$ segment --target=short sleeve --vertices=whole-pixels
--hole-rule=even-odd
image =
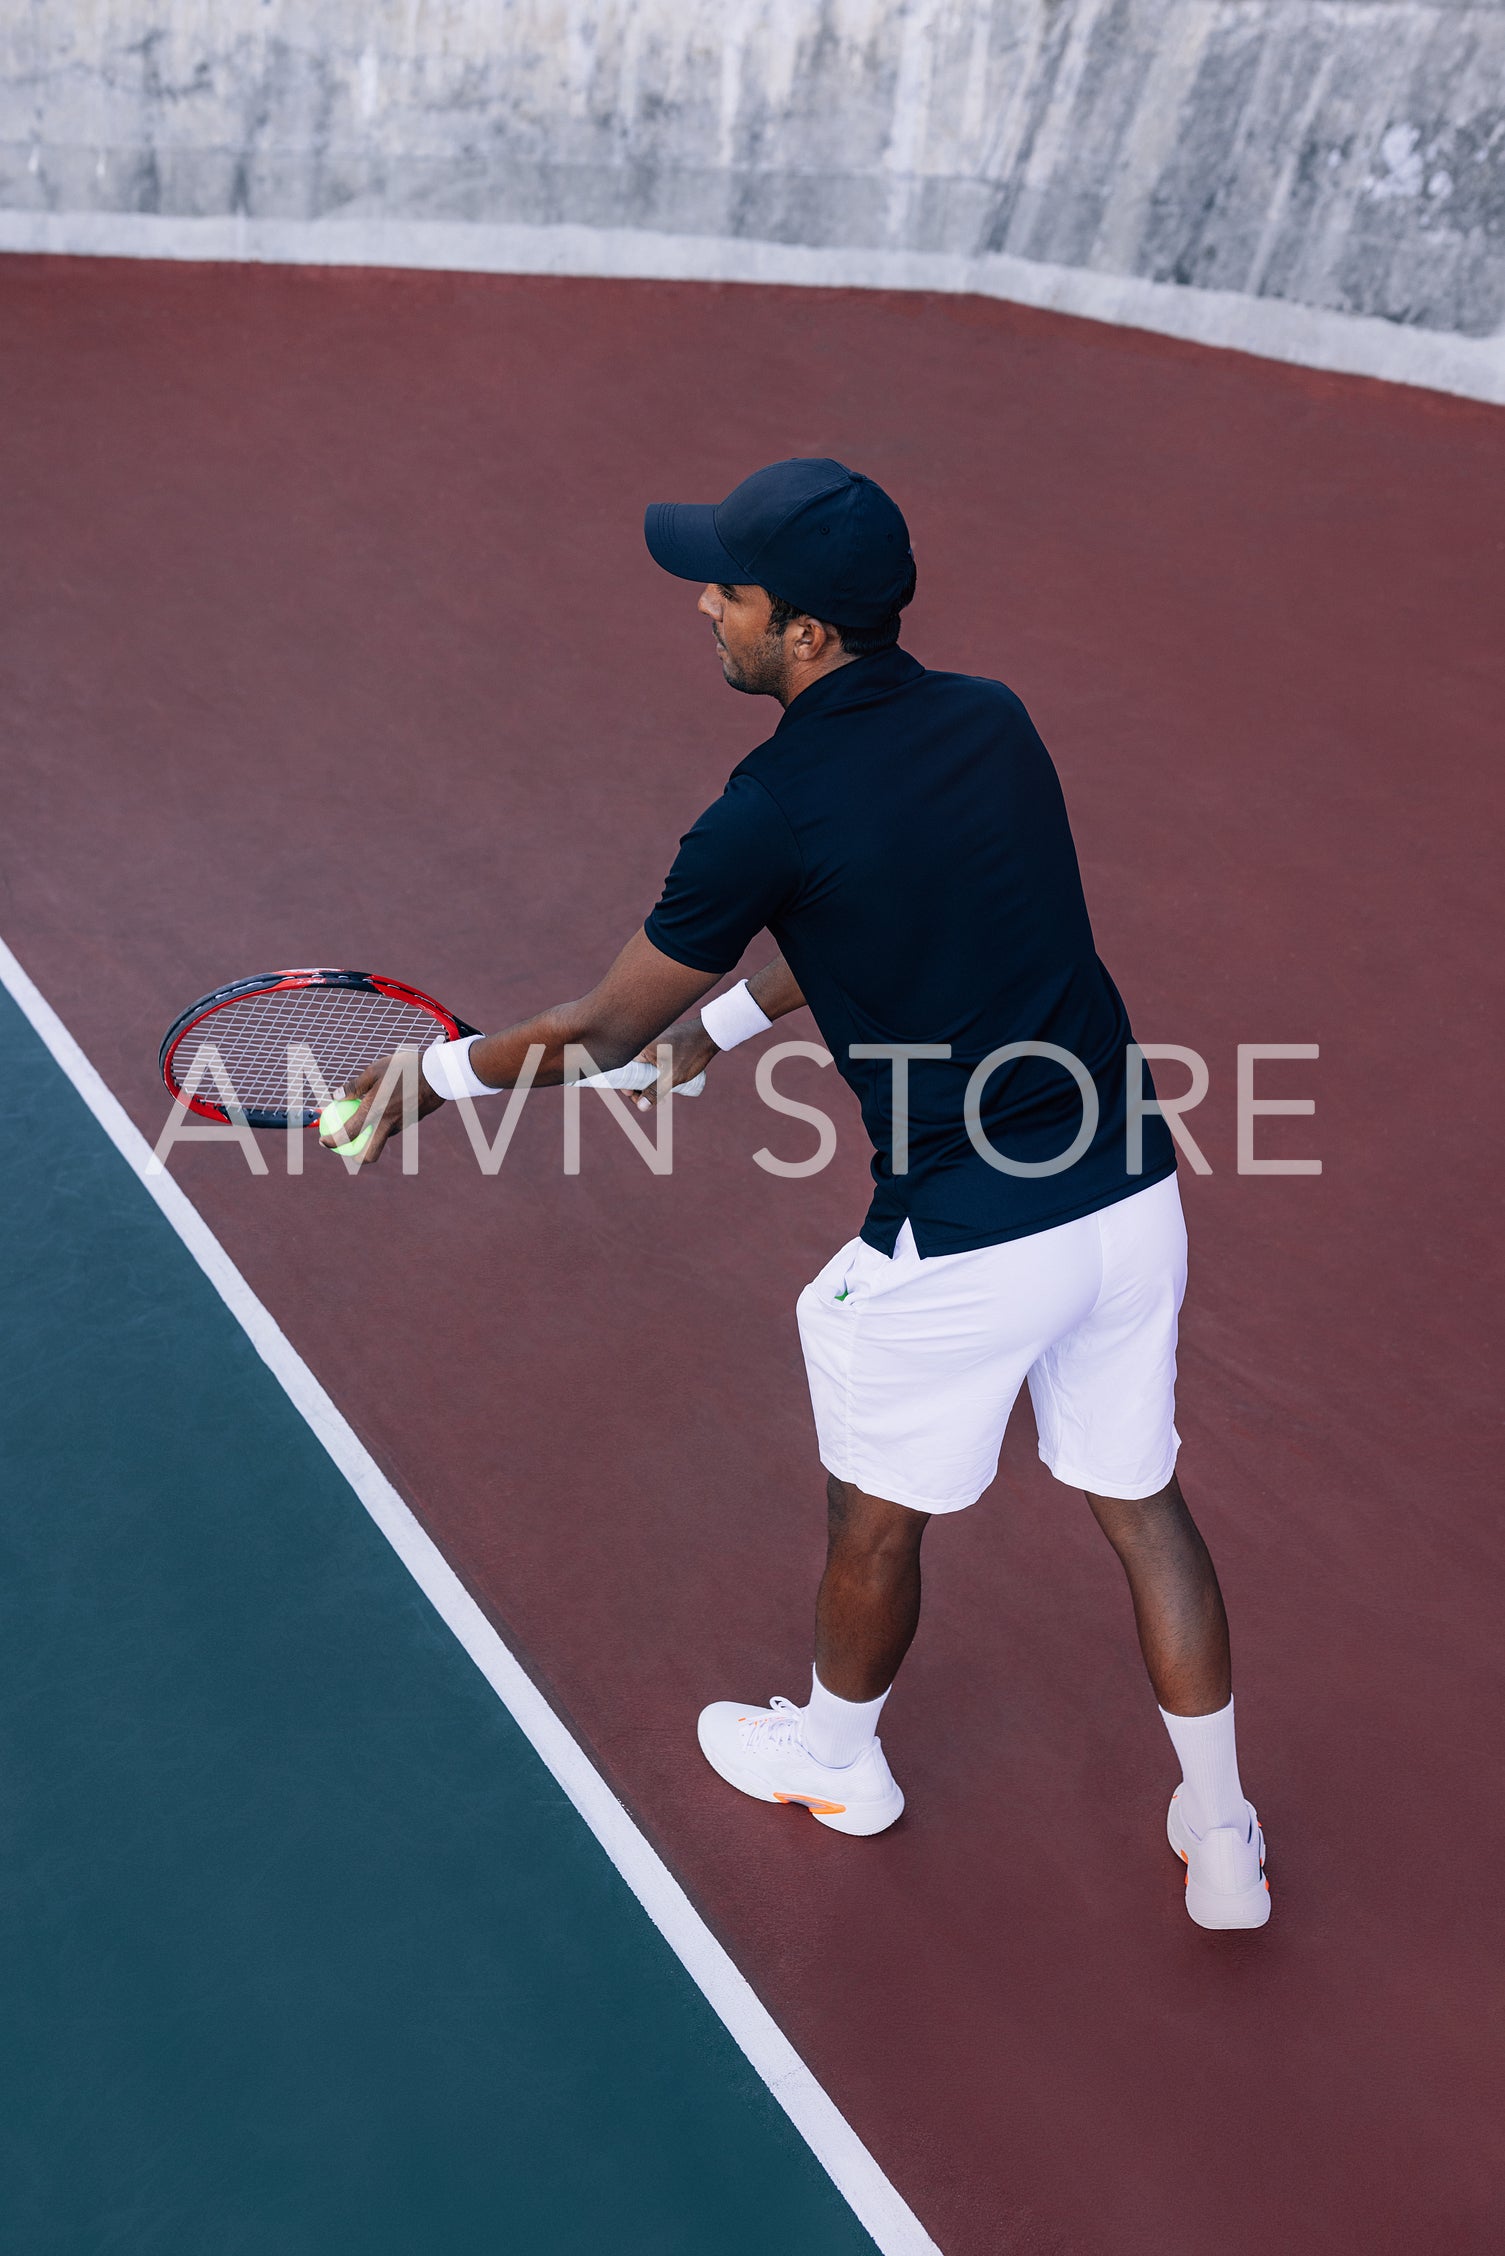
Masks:
[[[739,772],[683,838],[659,901],[645,923],[646,936],[662,953],[691,968],[721,976],[738,962],[750,941],[794,898],[802,879],[797,845],[787,819],[761,784]]]

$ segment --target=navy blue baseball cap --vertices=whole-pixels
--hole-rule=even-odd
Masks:
[[[838,626],[872,630],[886,623],[909,589],[913,564],[907,525],[895,502],[874,481],[829,458],[794,458],[755,471],[718,504],[658,503],[645,511],[645,541],[655,561],[670,574],[692,581],[759,585],[807,614]]]

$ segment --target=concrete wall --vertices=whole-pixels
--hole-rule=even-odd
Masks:
[[[576,226],[845,250],[990,257],[1272,299],[1478,338],[1505,325],[1505,0],[732,0],[103,0],[8,0],[0,30],[0,214],[70,215],[115,213],[307,223],[406,220]]]

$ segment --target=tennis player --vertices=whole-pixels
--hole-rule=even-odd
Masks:
[[[966,1510],[992,1482],[1011,1405],[1027,1381],[1045,1465],[1082,1492],[1127,1575],[1144,1661],[1183,1775],[1167,1816],[1192,1918],[1205,1928],[1255,1928],[1269,1917],[1261,1828],[1239,1782],[1226,1615],[1213,1563],[1177,1485],[1173,1386],[1187,1250],[1173,1148],[1115,985],[1096,954],[1063,797],[1050,759],[1019,699],[1000,682],[927,670],[897,642],[916,576],[905,519],[879,485],[833,461],[798,459],[760,469],[719,504],[650,506],[646,542],[665,571],[695,583],[727,684],[778,701],[784,716],[683,839],[658,904],[593,993],[498,1035],[435,1045],[423,1055],[423,1106],[512,1086],[539,1045],[538,1083],[562,1080],[568,1043],[609,1067],[628,1062],[668,1030],[676,1086],[805,1003],[859,1104],[875,1153],[867,1219],[800,1295],[798,1317],[828,1497],[828,1543],[808,1701],[717,1701],[699,1717],[700,1747],[722,1779],[763,1802],[803,1805],[831,1831],[876,1835],[904,1809],[876,1725],[920,1618],[920,1547],[931,1518]],[[755,976],[703,1002],[765,928],[780,950]],[[371,1161],[402,1118],[395,1090],[368,1148]]]

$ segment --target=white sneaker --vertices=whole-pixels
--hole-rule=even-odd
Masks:
[[[1182,1789],[1178,1788],[1169,1806],[1166,1828],[1170,1844],[1186,1866],[1186,1908],[1191,1919],[1203,1928],[1216,1930],[1251,1929],[1264,1925],[1270,1916],[1271,1901],[1268,1881],[1264,1878],[1264,1837],[1253,1805],[1245,1802],[1246,1820],[1244,1826],[1220,1826],[1200,1835],[1193,1830],[1181,1807]]]
[[[803,1745],[803,1710],[777,1695],[767,1709],[718,1701],[702,1711],[698,1723],[699,1743],[710,1765],[731,1785],[760,1801],[804,1806],[824,1827],[851,1835],[874,1835],[896,1822],[905,1802],[876,1738],[852,1765],[837,1769],[817,1763]]]

